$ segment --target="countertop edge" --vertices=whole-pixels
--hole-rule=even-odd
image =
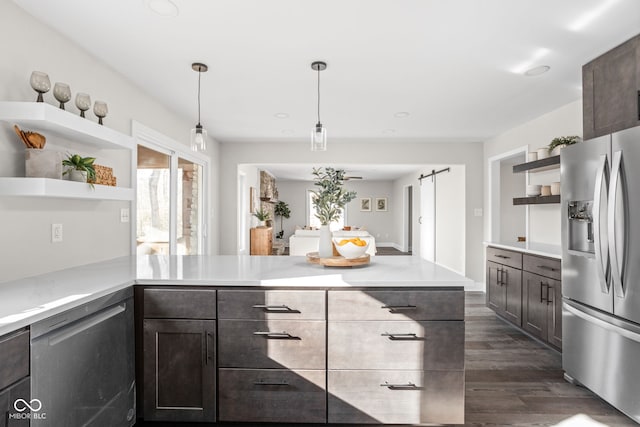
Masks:
[[[555,253],[543,250],[537,249],[526,248],[522,247],[512,244],[503,243],[487,242],[486,241],[482,243],[486,247],[494,247],[502,249],[510,250],[528,254],[542,256],[555,259],[562,260],[562,253]],[[559,252],[561,247],[558,247]],[[553,244],[548,246],[554,246]]]

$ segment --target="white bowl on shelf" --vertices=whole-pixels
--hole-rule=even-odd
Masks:
[[[539,196],[541,193],[541,185],[527,185],[526,190],[526,195],[529,196]]]
[[[350,240],[347,238],[342,238],[333,238],[333,242],[337,250],[340,255],[347,259],[353,259],[358,258],[364,255],[367,250],[369,245],[369,241],[360,239],[366,243],[364,246],[359,246],[354,243],[349,241],[340,246],[340,242],[344,240]]]

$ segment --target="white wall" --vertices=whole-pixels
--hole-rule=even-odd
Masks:
[[[513,205],[513,197],[525,197],[526,181],[525,173],[513,174],[513,161],[501,162],[500,173],[500,240],[503,242],[516,242],[518,236],[526,236],[526,205]],[[525,163],[525,156],[518,156],[519,163]]]
[[[1,1],[0,5],[2,52],[4,58],[0,66],[0,101],[34,101],[37,95],[29,86],[29,76],[34,69],[49,73],[52,84],[58,81],[68,83],[74,97],[77,92],[88,92],[93,100],[103,100],[108,103],[109,113],[105,120],[105,126],[130,135],[131,120],[135,119],[175,140],[188,143],[188,133],[193,124],[163,107],[154,99],[100,61],[98,52],[88,53],[58,33],[38,22],[10,1]],[[9,280],[129,254],[132,238],[129,224],[119,222],[120,208],[129,206],[129,202],[73,201],[58,199],[26,199],[13,197],[0,199],[0,281]],[[11,124],[0,123],[0,176],[24,176],[24,149],[11,128]],[[98,161],[108,159],[107,165],[113,164],[119,183],[128,184],[129,166],[103,152],[97,152]],[[50,242],[51,223],[63,223],[64,242],[55,244]],[[212,182],[218,183],[217,175],[218,149],[216,142],[210,141],[213,166],[211,173]],[[212,250],[217,251],[218,227],[215,219],[209,233]],[[213,218],[219,217],[216,187],[212,189],[211,214]],[[50,148],[57,145],[61,148],[66,143],[49,136]],[[66,107],[70,113],[79,114],[72,101]],[[44,96],[47,103],[56,104],[50,91]],[[94,154],[88,147],[84,153],[77,149],[80,142],[73,145],[82,155]],[[92,113],[87,112],[88,120],[96,120]]]
[[[336,159],[357,164],[379,164],[384,162],[394,164],[460,164],[465,166],[465,183],[466,187],[465,204],[466,248],[466,275],[476,281],[481,281],[483,273],[483,218],[473,216],[473,209],[483,207],[482,184],[482,157],[483,145],[479,143],[446,143],[400,142],[391,140],[371,141],[334,140],[330,141],[328,150],[324,152],[311,152],[307,143],[221,143],[221,156],[222,160],[220,182],[236,183],[238,164],[299,163],[307,163],[319,166],[336,163]],[[225,254],[236,254],[237,216],[235,210],[237,203],[237,189],[235,184],[221,186],[221,205],[226,207],[221,218],[220,253]],[[390,190],[394,194],[395,183]],[[283,183],[278,183],[279,192]]]
[[[582,135],[582,100],[577,100],[486,141],[484,145],[484,183],[485,206],[490,207],[489,194],[489,177],[488,158],[527,145],[530,151],[534,151],[538,148],[548,145],[554,137],[570,135]],[[560,245],[560,204],[556,205],[541,205],[529,207],[529,240],[535,242]],[[554,181],[559,181],[559,169],[545,172],[529,174],[531,184],[549,184]],[[485,214],[485,239],[490,240],[490,231],[489,212]]]

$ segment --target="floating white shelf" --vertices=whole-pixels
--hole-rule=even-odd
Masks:
[[[2,177],[0,180],[0,196],[42,197],[55,198],[80,199],[113,200],[132,201],[135,197],[134,190],[130,188],[116,187],[97,185],[93,188],[87,183],[45,178]]]
[[[92,121],[46,103],[26,102],[18,102],[2,101],[0,105],[0,120],[12,125],[17,124],[25,131],[37,131],[45,136],[54,135],[72,141],[81,142],[102,148],[135,150],[135,144],[133,138]]]

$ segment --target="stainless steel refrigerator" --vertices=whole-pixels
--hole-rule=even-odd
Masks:
[[[640,126],[610,135],[585,141],[563,149],[561,156],[563,340],[563,368],[568,378],[585,386],[636,421],[640,423]]]

